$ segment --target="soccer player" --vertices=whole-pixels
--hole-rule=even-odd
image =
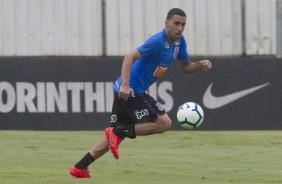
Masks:
[[[184,11],[177,8],[173,8],[168,12],[165,23],[165,28],[160,32],[152,36],[141,46],[133,50],[124,57],[121,71],[121,75],[114,84],[113,88],[115,96],[112,109],[111,122],[111,126],[105,129],[105,137],[101,138],[81,160],[70,168],[70,174],[78,178],[91,178],[88,168],[89,165],[110,150],[115,158],[118,159],[119,155],[118,149],[121,142],[126,138],[133,139],[137,136],[149,135],[162,133],[168,131],[171,127],[171,120],[159,103],[145,92],[160,77],[161,77],[172,63],[178,60],[184,73],[191,73],[199,71],[207,71],[211,69],[212,65],[209,60],[203,60],[196,62],[191,62],[186,47],[186,42],[182,34],[184,30],[186,22],[186,15]]]

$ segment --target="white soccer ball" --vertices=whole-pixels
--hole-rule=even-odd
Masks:
[[[204,117],[204,113],[202,108],[201,107],[201,106],[196,103],[192,102],[186,102],[179,107],[177,111],[177,118],[180,125],[185,128],[190,129],[194,129],[201,125],[203,121]]]

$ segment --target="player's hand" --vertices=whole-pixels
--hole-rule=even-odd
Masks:
[[[135,98],[134,91],[129,85],[125,84],[123,84],[120,88],[120,93],[119,91],[118,97],[126,101],[128,100],[130,94],[133,98],[134,96]]]
[[[200,62],[202,66],[202,70],[207,71],[209,71],[212,67],[212,63],[208,60],[200,60],[202,61],[198,61]]]

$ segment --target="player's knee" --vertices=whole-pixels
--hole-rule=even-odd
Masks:
[[[159,119],[159,123],[158,121],[159,127],[159,133],[163,133],[171,129],[172,123],[171,119],[167,116],[166,117],[160,118]]]
[[[172,123],[170,119],[167,119],[169,120],[165,120],[167,121],[165,122],[162,130],[164,131],[162,132],[165,132],[171,129]]]

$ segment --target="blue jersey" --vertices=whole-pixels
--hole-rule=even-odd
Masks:
[[[186,48],[186,42],[183,36],[181,37],[180,41],[173,43],[175,44],[170,44],[168,39],[164,28],[164,30],[154,35],[147,40],[144,44],[137,48],[141,56],[141,59],[136,60],[133,64],[131,69],[129,85],[133,89],[135,94],[141,94],[145,92],[153,83],[157,81],[157,79],[163,75],[170,65],[172,63],[176,60],[189,60],[189,55]],[[116,93],[119,93],[119,90],[122,83],[121,75],[115,83],[113,88]]]

